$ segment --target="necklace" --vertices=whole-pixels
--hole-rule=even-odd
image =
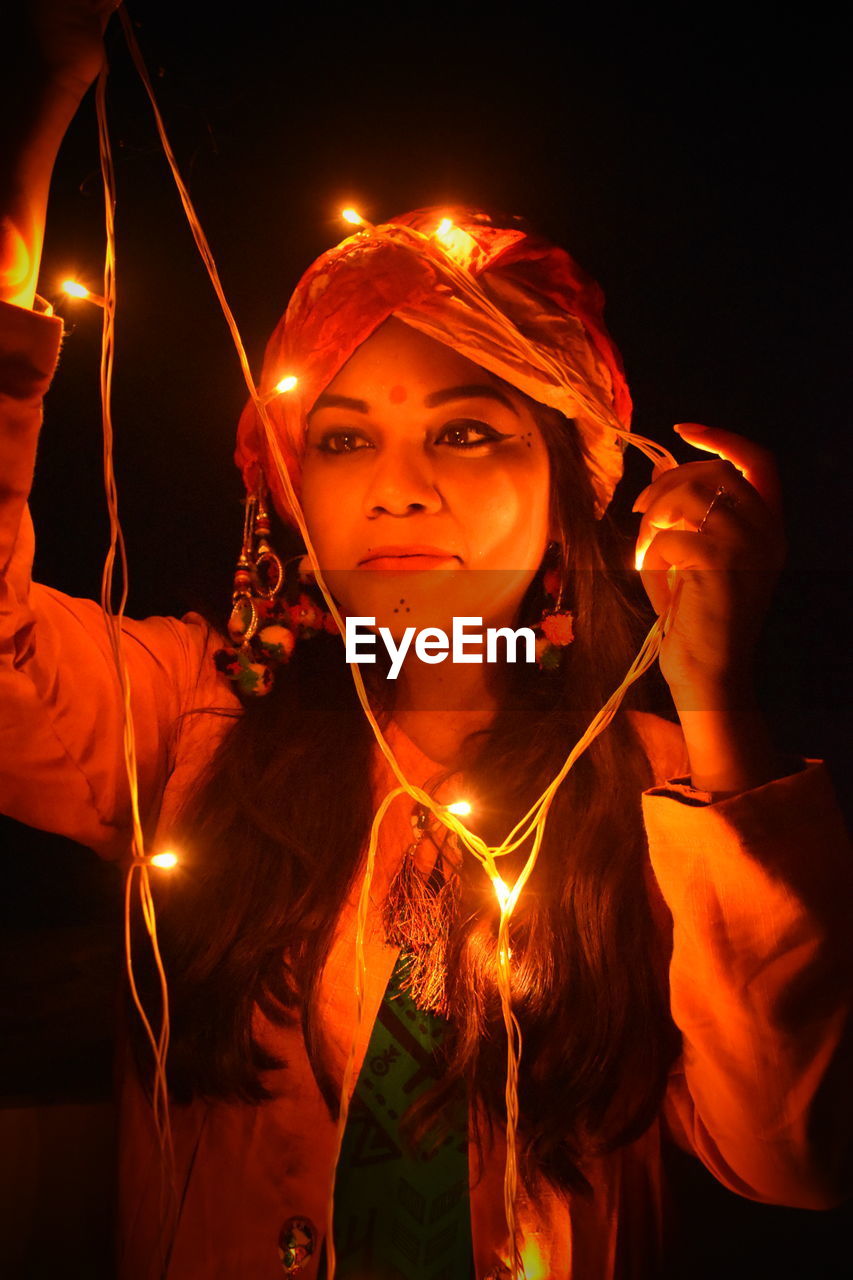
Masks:
[[[448,947],[451,930],[457,914],[460,888],[458,870],[460,852],[456,834],[445,831],[440,843],[434,838],[435,823],[431,824],[431,810],[417,803],[411,817],[413,837],[404,854],[401,865],[390,886],[383,909],[383,922],[388,943],[400,947],[406,959],[402,982],[417,1008],[448,1017],[446,980]],[[417,866],[417,855],[425,836],[436,846],[436,858],[431,870],[426,874]],[[455,849],[456,859],[449,853]]]

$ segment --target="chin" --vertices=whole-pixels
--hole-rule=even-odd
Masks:
[[[531,576],[529,571],[484,570],[461,572],[457,569],[433,570],[421,572],[359,571],[346,574],[328,574],[327,578],[336,597],[342,600],[345,613],[352,617],[375,618],[375,628],[386,627],[395,639],[401,637],[409,626],[419,631],[434,627],[451,635],[455,618],[479,618],[484,627],[513,626]]]

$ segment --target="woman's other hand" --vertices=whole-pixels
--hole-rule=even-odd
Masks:
[[[636,551],[644,588],[659,615],[667,608],[672,595],[667,573],[675,565],[681,585],[675,618],[661,645],[660,666],[677,705],[694,709],[747,699],[751,690],[753,658],[772,593],[785,557],[786,545],[782,526],[780,486],[772,455],[752,441],[728,431],[685,423],[674,428],[685,441],[714,456],[680,465],[661,474],[639,495],[633,510],[643,512]]]

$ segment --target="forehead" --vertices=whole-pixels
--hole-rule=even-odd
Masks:
[[[506,384],[474,362],[461,355],[450,346],[437,341],[392,316],[357,348],[325,390],[332,393],[370,398],[384,396],[394,403],[404,403],[409,397],[450,386],[476,383],[506,388]]]

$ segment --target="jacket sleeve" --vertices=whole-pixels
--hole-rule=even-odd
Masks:
[[[119,687],[100,606],[30,582],[34,540],[27,504],[41,419],[41,401],[50,379],[63,330],[59,319],[0,303],[0,811],[27,824],[73,838],[109,858],[126,852],[130,829],[130,799],[125,773]],[[162,790],[171,768],[180,716],[199,695],[200,672],[214,643],[204,620],[191,614],[184,620],[154,618],[124,625],[124,652],[130,679],[143,824],[154,821]]]
[[[828,1208],[848,1195],[851,1136],[851,988],[853,984],[853,854],[829,776],[821,761],[804,761],[796,773],[716,803],[681,777],[643,793],[643,808],[653,874],[672,919],[670,987],[672,1015],[682,1035],[683,1052],[670,1077],[663,1119],[675,1141],[696,1155],[728,1189],[755,1200],[804,1208]]]

